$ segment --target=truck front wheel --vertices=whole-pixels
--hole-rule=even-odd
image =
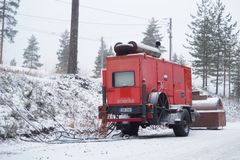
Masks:
[[[182,118],[182,119],[181,123],[173,126],[173,129],[175,136],[179,137],[183,137],[188,136],[190,129],[190,117],[189,112],[185,109],[184,108],[182,115],[183,113]]]

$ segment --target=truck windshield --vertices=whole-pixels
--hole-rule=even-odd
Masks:
[[[113,87],[129,87],[134,86],[134,72],[130,71],[126,72],[114,72],[113,75]]]

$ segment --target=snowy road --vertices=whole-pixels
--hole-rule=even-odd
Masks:
[[[228,126],[222,130],[191,130],[189,137],[185,137],[183,138],[174,136],[171,130],[163,132],[157,135],[146,136],[142,136],[138,139],[126,140],[109,142],[73,144],[50,144],[30,143],[22,142],[0,143],[0,160],[139,160],[143,159],[154,160],[160,159],[171,160],[240,160],[240,122],[236,123],[227,123]]]

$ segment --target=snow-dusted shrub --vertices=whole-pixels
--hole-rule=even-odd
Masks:
[[[232,122],[236,121],[240,121],[240,105],[237,101],[228,99],[223,99],[223,103],[226,113],[226,115],[227,121],[231,121]]]
[[[77,75],[59,75],[48,77],[43,77],[39,76],[35,77],[10,71],[3,70],[0,74],[0,118],[3,117],[8,121],[16,123],[17,128],[16,131],[17,134],[23,134],[30,133],[36,129],[41,130],[52,127],[56,130],[61,130],[60,124],[66,128],[71,128],[83,134],[83,136],[97,131],[98,129],[97,107],[101,102],[100,89],[101,91],[100,83],[94,80],[81,77]],[[0,120],[0,130],[2,135],[5,135],[6,128],[9,128],[9,133],[13,133],[15,127],[5,124],[5,121]],[[25,119],[30,122],[28,123],[24,120]]]
[[[17,134],[17,124],[13,121],[9,122],[7,122],[4,126],[0,127],[0,138],[4,139],[11,138],[15,138]]]

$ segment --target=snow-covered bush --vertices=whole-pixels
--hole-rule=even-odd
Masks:
[[[31,76],[31,74],[26,75],[21,72],[17,72],[10,70],[4,70],[2,69],[0,73],[0,134],[4,136],[9,135],[6,137],[13,137],[17,134],[28,134],[37,130],[42,130],[50,128],[54,128],[56,130],[61,130],[61,126],[73,129],[84,135],[92,134],[97,131],[99,122],[97,116],[97,107],[101,104],[100,83],[99,83],[93,79],[84,78],[77,75],[67,75],[43,76]],[[6,121],[11,122],[7,124]]]
[[[223,100],[223,104],[226,111],[226,115],[227,121],[231,121],[232,122],[236,121],[240,121],[240,104],[234,100],[224,99]]]
[[[17,134],[17,129],[18,127],[16,121],[12,119],[5,119],[5,123],[3,124],[1,124],[0,131],[0,138],[4,139],[11,138],[15,138]]]

